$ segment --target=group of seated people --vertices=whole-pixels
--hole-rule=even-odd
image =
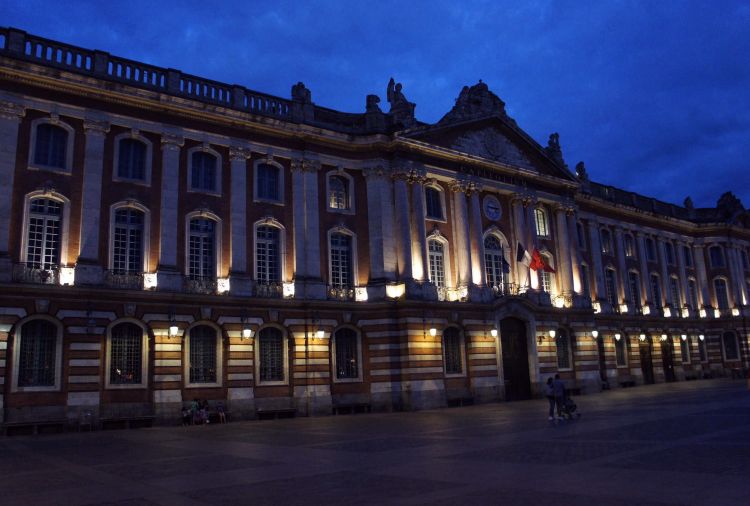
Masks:
[[[202,425],[210,423],[210,407],[207,400],[202,401],[196,398],[191,403],[189,409],[187,406],[183,406],[182,411],[182,426],[195,425]],[[219,423],[226,423],[227,421],[225,407],[221,401],[216,404],[215,411],[217,415]]]

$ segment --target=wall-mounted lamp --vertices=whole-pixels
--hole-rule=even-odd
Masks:
[[[646,340],[646,335],[643,333],[642,332],[639,336],[639,340],[643,342],[644,341]]]
[[[686,334],[682,334],[681,337],[682,340],[685,341],[687,340],[687,336]]]
[[[498,330],[496,328],[492,328],[490,331],[490,335],[494,338],[497,338],[498,334]]]
[[[89,307],[87,310],[86,315],[87,317],[86,330],[89,335],[94,334],[96,330],[96,321],[93,317],[93,313],[90,307],[90,303],[89,302]]]
[[[699,337],[699,340],[703,341],[705,340],[705,336],[702,334],[701,334],[697,337]]]
[[[319,328],[318,328],[315,333],[315,337],[319,339],[321,339],[325,337],[325,333],[323,329]]]
[[[170,308],[169,321],[170,321],[169,332],[169,337],[175,337],[178,333],[178,327],[176,323],[176,319],[173,308]]]
[[[431,327],[429,330],[429,334],[433,337],[436,336],[437,333],[437,329],[435,327]]]
[[[661,341],[666,341],[667,339],[667,334],[662,334],[661,337]]]
[[[614,334],[614,338],[616,341],[620,341],[621,339],[621,335],[620,333],[616,333]]]
[[[597,339],[599,334],[598,331],[599,330],[593,329],[591,333],[593,340],[595,340]]]
[[[556,331],[554,330],[550,330],[548,333],[550,338],[553,339],[554,339],[556,335]]]
[[[243,339],[250,339],[254,336],[254,332],[247,320],[247,316],[243,316],[242,319],[242,334],[241,334]]]

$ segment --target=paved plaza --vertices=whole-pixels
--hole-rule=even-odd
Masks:
[[[463,504],[552,505],[750,505],[750,394],[744,381],[713,380],[639,387],[577,398],[583,416],[578,421],[550,424],[546,418],[546,401],[538,400],[406,413],[364,414],[268,421],[255,421],[196,427],[178,427],[0,438],[0,470],[3,496],[0,504],[132,505],[219,504],[227,505],[366,504]]]

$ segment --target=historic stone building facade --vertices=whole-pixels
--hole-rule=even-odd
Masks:
[[[233,417],[253,418],[259,410],[294,409],[301,414],[327,414],[336,408],[417,409],[462,402],[522,399],[538,394],[541,382],[558,371],[571,387],[594,393],[599,389],[729,374],[747,367],[750,360],[747,332],[750,235],[748,212],[728,193],[711,209],[681,207],[590,181],[581,163],[573,174],[565,164],[556,134],[542,147],[506,115],[503,102],[482,83],[463,88],[452,110],[434,125],[418,122],[398,83],[388,85],[389,112],[381,111],[378,96],[367,96],[365,113],[350,114],[319,107],[301,82],[293,87],[290,100],[36,37],[14,29],[0,31],[0,203],[0,410],[6,422],[60,418],[150,416],[174,422],[182,405],[195,398],[225,403]],[[535,267],[541,259],[550,269],[529,269],[528,255],[536,251]]]

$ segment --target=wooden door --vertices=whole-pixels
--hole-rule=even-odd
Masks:
[[[503,371],[505,386],[505,400],[523,400],[531,398],[531,385],[530,381],[526,325],[523,321],[515,318],[506,318],[500,322]]]

